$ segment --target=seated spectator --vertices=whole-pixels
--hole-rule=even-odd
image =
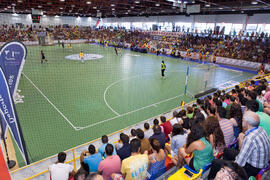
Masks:
[[[248,178],[247,174],[243,168],[237,164],[233,162],[227,161],[226,161],[218,172],[214,180],[224,180],[226,178],[228,180],[247,180]]]
[[[172,126],[177,123],[178,123],[182,124],[183,122],[182,121],[178,116],[178,112],[177,111],[173,111],[173,117],[170,121],[171,125]]]
[[[181,124],[183,128],[188,129],[190,129],[189,122],[189,118],[187,118],[186,114],[186,110],[181,110],[178,115],[179,115],[179,116],[182,120],[183,123]]]
[[[121,172],[124,179],[129,180],[142,180],[146,178],[147,176],[148,161],[148,157],[147,154],[140,154],[140,149],[141,143],[139,139],[134,139],[130,142],[131,150],[131,155],[130,157],[123,160],[122,163]],[[119,178],[119,175],[117,174],[113,174],[112,177],[112,179]]]
[[[187,118],[192,119],[194,115],[194,112],[192,107],[187,107]]]
[[[234,136],[237,137],[238,137],[238,135],[242,130],[242,115],[243,117],[241,107],[239,104],[233,103],[230,108],[229,115],[229,120],[233,123],[234,129]]]
[[[105,148],[108,143],[108,137],[109,136],[105,135],[103,136],[102,136],[101,140],[103,144],[102,146],[98,148],[98,152],[105,158],[106,158]],[[117,154],[114,146],[113,156],[114,155],[116,155]]]
[[[88,151],[84,151],[82,152],[80,157],[80,161],[88,165],[89,169],[89,172],[97,172],[99,163],[102,161],[102,157],[100,153],[96,153],[96,149],[94,145],[90,144],[88,148]],[[90,156],[87,156],[87,153],[90,153]]]
[[[165,116],[161,116],[160,119],[162,123],[160,126],[162,126],[164,130],[164,133],[165,135],[167,141],[169,137],[168,135],[172,132],[172,126],[170,122],[171,121],[166,121],[166,117]]]
[[[232,121],[231,121],[227,119],[226,118],[226,112],[225,108],[221,107],[218,107],[217,110],[217,116],[219,123],[221,129],[223,133],[226,146],[230,145],[233,142],[234,138],[234,130]]]
[[[268,86],[267,86],[265,95],[264,96],[265,99],[268,104],[270,104],[270,85]]]
[[[262,112],[263,112],[263,104],[257,99],[257,95],[256,92],[252,91],[249,91],[247,98],[248,100],[252,100],[256,101],[259,105],[259,111]]]
[[[153,134],[153,131],[149,129],[150,127],[149,123],[144,123],[144,130],[145,128],[144,134],[145,138],[149,139]]]
[[[58,155],[58,161],[56,163],[49,166],[49,169],[51,180],[60,180],[58,179],[64,180],[68,180],[69,178],[69,176],[73,176],[75,173],[73,166],[64,163],[66,159],[66,153],[64,152],[60,152]]]
[[[150,142],[152,138],[154,138],[158,139],[161,145],[161,148],[164,149],[165,145],[165,137],[164,133],[161,132],[161,129],[159,125],[155,125],[153,128],[154,134],[149,138]]]
[[[166,150],[170,153],[171,153],[172,161],[175,165],[177,165],[178,159],[178,152],[179,148],[183,147],[185,145],[187,137],[187,135],[184,131],[184,130],[180,124],[175,124],[173,127],[172,133],[171,142],[170,146],[166,146]]]
[[[180,167],[183,165],[184,161],[189,165],[189,167],[196,171],[198,171],[213,160],[213,152],[212,147],[209,141],[207,141],[203,127],[198,123],[191,128],[191,131],[187,138],[187,142],[185,146],[184,147],[179,149],[178,156],[178,157],[180,161]],[[193,153],[193,157],[192,158],[187,155]]]
[[[114,148],[112,144],[107,144],[105,150],[106,155],[106,159],[102,160],[99,165],[98,168],[98,173],[102,175],[105,180],[110,180],[110,178],[113,173],[120,173],[121,167],[121,160],[118,155],[113,155]]]
[[[78,171],[74,176],[74,180],[85,180],[89,173],[87,170],[87,172],[79,171],[81,172]]]
[[[137,133],[135,129],[131,129],[130,134],[129,138],[130,136],[130,140],[135,139],[137,135]]]
[[[151,147],[150,148],[150,143],[148,139],[146,138],[144,138],[144,134],[143,130],[139,129],[137,129],[137,136],[140,141],[141,139],[140,153],[143,154],[144,154],[146,150],[147,152],[149,151]]]
[[[97,173],[90,173],[85,180],[104,180],[104,178],[100,175]]]
[[[222,131],[220,127],[218,119],[214,116],[209,116],[204,123],[204,127],[207,139],[211,144],[214,151],[214,155],[216,156],[219,153],[223,152],[224,149],[226,145],[225,146],[224,136]]]
[[[232,96],[229,96],[229,103],[226,108],[226,118],[229,119],[230,119],[229,116],[230,109],[233,103],[234,104],[236,101],[236,97]]]
[[[259,105],[256,101],[252,100],[254,101],[248,101],[246,105],[246,109],[256,113],[259,116],[260,120],[260,124],[259,126],[263,128],[265,130],[269,137],[270,137],[270,116],[263,112],[260,112],[259,109]]]
[[[120,136],[120,141],[121,141],[123,145],[120,149],[116,150],[117,152],[117,154],[120,158],[122,160],[130,156],[131,154],[130,146],[129,141],[129,136],[123,133],[121,133]]]
[[[158,125],[159,125],[159,120],[158,119],[154,119],[153,122],[153,126]],[[161,132],[164,132],[164,130],[162,126],[161,128]],[[154,132],[153,131],[153,133],[154,133]]]
[[[210,106],[210,108],[209,106],[207,110],[208,116],[208,117],[211,116],[215,116],[216,112],[216,108],[214,106]]]
[[[155,179],[161,175],[166,172],[165,163],[166,156],[164,151],[165,150],[161,149],[161,146],[158,140],[154,138],[152,138],[150,142],[152,151],[153,152],[150,156],[149,154],[149,166],[148,171],[150,178],[148,179],[153,180]]]
[[[260,121],[259,116],[255,113],[251,111],[246,111],[243,118],[243,129],[246,133],[240,133],[238,139],[238,144],[240,151],[233,149],[224,149],[223,160],[219,159],[215,159],[212,163],[211,170],[209,174],[209,178],[214,178],[223,165],[225,160],[235,161],[238,165],[244,168],[249,178],[251,176],[256,176],[261,169],[266,167],[270,158],[270,142],[269,137],[266,132],[263,128],[259,127]]]

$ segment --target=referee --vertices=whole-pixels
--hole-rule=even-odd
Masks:
[[[166,69],[166,65],[165,65],[164,61],[162,61],[161,66],[161,74],[163,79],[165,77],[164,73]]]

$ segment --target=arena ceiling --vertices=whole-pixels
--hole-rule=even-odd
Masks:
[[[112,17],[135,16],[143,16],[168,15],[178,15],[182,14],[186,15],[193,14],[192,12],[198,10],[198,8],[191,5],[199,5],[199,12],[196,14],[227,14],[246,13],[251,15],[254,13],[270,13],[270,0],[1,0],[0,7],[0,12],[19,13],[31,13],[33,8],[44,12],[42,14],[51,15],[85,16],[94,17]],[[193,7],[191,13],[186,13],[189,7]]]

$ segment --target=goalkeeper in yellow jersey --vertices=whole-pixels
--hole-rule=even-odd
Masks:
[[[84,63],[84,55],[83,51],[81,51],[79,56],[82,63]]]

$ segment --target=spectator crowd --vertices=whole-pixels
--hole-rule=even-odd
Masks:
[[[270,56],[270,44],[269,37],[264,35],[255,35],[253,32],[249,37],[240,35],[228,36],[230,35],[218,35],[211,33],[200,35],[196,33],[183,33],[180,35],[173,35],[172,33],[168,33],[165,35],[156,35],[146,31],[126,30],[120,28],[116,29],[99,27],[95,29],[89,27],[69,26],[47,26],[49,27],[24,26],[20,27],[12,25],[2,25],[0,32],[0,42],[5,42],[13,40],[28,41],[37,41],[37,32],[46,32],[55,40],[75,40],[80,39],[97,40],[102,44],[126,47],[130,48],[135,47],[143,48],[148,52],[166,53],[164,49],[169,49],[172,51],[172,55],[177,56],[176,52],[190,50],[195,53],[206,54],[213,54],[216,56],[225,57],[263,63],[268,63]]]
[[[261,170],[269,165],[270,154],[270,86],[265,79],[258,81],[258,85],[253,81],[239,86],[237,85],[229,92],[222,91],[218,90],[212,95],[201,99],[197,99],[196,103],[183,109],[179,112],[173,112],[173,118],[168,120],[163,115],[159,119],[153,119],[153,126],[151,129],[149,123],[145,123],[143,129],[131,129],[130,135],[122,133],[120,135],[120,139],[116,144],[110,143],[107,135],[101,136],[102,146],[96,147],[92,144],[90,144],[87,151],[82,152],[80,157],[81,167],[75,174],[72,166],[68,164],[64,164],[65,158],[65,153],[61,152],[58,156],[58,162],[49,167],[52,180],[61,179],[66,180],[70,177],[82,180],[103,179],[107,180],[114,179],[125,179],[129,180],[134,179],[140,180],[149,179],[155,179],[163,174],[170,168],[169,164],[174,165],[180,169],[185,163],[193,170],[198,171],[211,162],[211,168],[209,172],[208,179],[220,180],[228,177],[227,179],[240,179],[245,180],[252,176],[256,176]]]

